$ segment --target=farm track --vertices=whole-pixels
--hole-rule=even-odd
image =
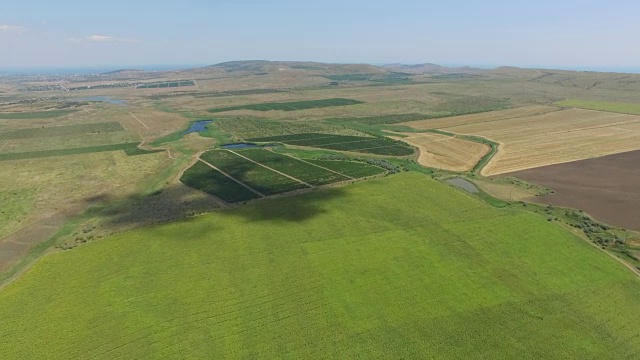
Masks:
[[[147,129],[150,129],[148,125],[147,125],[143,122],[137,117],[133,114],[134,113],[129,112],[130,115],[141,124]]]

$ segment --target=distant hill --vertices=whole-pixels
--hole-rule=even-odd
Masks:
[[[447,67],[431,63],[427,63],[423,64],[393,64],[383,65],[382,67],[387,70],[410,73],[415,74],[441,74],[464,73],[481,73],[487,71],[487,70],[465,66],[463,67]]]
[[[221,63],[209,66],[203,69],[221,69],[227,72],[250,72],[254,73],[259,72],[284,71],[303,71],[318,74],[318,75],[328,73],[332,74],[339,73],[383,74],[388,70],[368,64],[332,64],[313,62],[277,61],[253,60],[246,61],[234,61]]]
[[[124,75],[134,73],[141,73],[145,72],[144,70],[134,69],[120,69],[118,70],[101,73],[99,74],[102,75],[106,76],[115,75]]]

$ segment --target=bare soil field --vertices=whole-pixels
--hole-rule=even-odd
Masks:
[[[631,151],[640,149],[640,116],[576,109],[553,111],[531,116],[525,115],[529,111],[544,111],[546,107],[520,108],[521,116],[514,115],[518,109],[506,110],[506,115],[501,111],[483,114],[452,118],[454,122],[447,124],[444,118],[439,125],[429,120],[406,124],[418,128],[423,128],[435,125],[448,132],[480,136],[500,143],[499,151],[482,171],[483,175],[488,176],[501,174],[533,168]]]
[[[611,225],[633,230],[640,230],[640,163],[640,151],[634,151],[592,159],[537,168],[512,173],[508,175],[548,187],[556,191],[556,193],[531,199],[537,202],[580,209],[600,220]]]
[[[440,134],[430,133],[402,133],[405,137],[395,137],[393,138],[402,141],[419,148],[419,155],[418,162],[424,166],[452,171],[470,171],[491,149],[488,145],[472,142]]]

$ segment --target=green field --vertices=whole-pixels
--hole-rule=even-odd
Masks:
[[[119,122],[104,122],[102,123],[96,123],[80,124],[60,126],[56,126],[33,128],[27,128],[9,131],[0,132],[0,140],[37,138],[59,136],[67,136],[91,134],[97,134],[115,132],[126,131]]]
[[[485,359],[510,358],[635,359],[640,352],[640,332],[635,315],[640,307],[640,281],[628,269],[545,217],[513,208],[500,210],[421,174],[403,174],[337,188],[333,188],[217,212],[184,221],[128,232],[41,259],[25,275],[0,292],[0,334],[3,359],[226,358],[374,358]]]
[[[345,160],[344,161],[326,160],[307,160],[310,162],[319,166],[327,168],[353,178],[361,178],[378,175],[385,173],[385,170],[376,166],[364,163]]]
[[[219,198],[228,203],[235,203],[259,198],[260,196],[232,180],[198,160],[193,166],[186,170],[180,180],[183,183],[188,186],[208,193]]]
[[[379,74],[353,74],[331,75],[327,75],[323,76],[323,77],[333,81],[341,82],[350,81],[365,81],[388,84],[411,83],[411,74],[392,72],[393,73]]]
[[[271,195],[283,193],[308,187],[302,183],[270,170],[255,163],[245,159],[229,151],[219,150],[214,150],[203,153],[200,158],[206,162],[214,166],[255,190],[265,195]]]
[[[19,160],[51,157],[84,154],[111,151],[117,151],[122,150],[129,156],[149,154],[158,151],[151,151],[138,148],[139,143],[124,143],[120,144],[101,145],[85,147],[64,149],[48,150],[13,153],[0,153],[0,161]]]
[[[412,121],[423,120],[431,117],[428,115],[416,113],[409,113],[407,114],[395,114],[375,116],[363,117],[335,118],[326,119],[327,121],[338,122],[355,122],[363,124],[375,125],[382,124],[391,124],[403,122]]]
[[[576,99],[569,99],[571,100],[560,101],[555,104],[566,107],[572,107],[595,110],[629,114],[640,115],[640,104],[638,103],[609,102],[605,101],[591,101]]]
[[[284,93],[287,91],[275,89],[247,89],[245,90],[234,90],[209,93],[196,94],[193,96],[197,98],[210,97],[218,97],[237,96],[258,95],[278,93]]]
[[[318,186],[348,180],[345,176],[326,170],[314,165],[299,160],[292,157],[260,149],[250,149],[239,152],[244,156],[269,167],[312,185]]]
[[[24,220],[25,217],[32,208],[35,202],[37,191],[36,189],[22,188],[23,189],[7,190],[0,190],[0,213],[0,237],[4,236],[12,232],[18,228]]]
[[[225,132],[230,134],[239,139],[244,139],[292,134],[309,133],[338,133],[346,131],[343,126],[314,121],[277,121],[266,119],[244,118],[233,118],[224,118],[216,119],[212,125]]]
[[[403,143],[398,141],[386,138],[342,135],[315,133],[304,133],[298,134],[264,137],[248,139],[248,141],[257,142],[279,142],[290,145],[321,148],[332,150],[366,153],[379,155],[398,156],[406,156],[414,154],[414,150]]]
[[[290,111],[305,110],[310,109],[352,105],[363,104],[363,102],[357,100],[340,98],[331,98],[329,99],[300,101],[284,102],[275,102],[255,104],[243,105],[228,107],[210,109],[209,112],[214,113],[224,112],[238,110],[271,111],[271,110]]]
[[[137,86],[138,89],[161,88],[183,87],[188,86],[195,86],[195,82],[192,80],[183,80],[179,81],[173,81],[161,82],[142,84]]]
[[[38,119],[42,119],[55,118],[65,116],[71,114],[77,110],[50,110],[52,111],[30,112],[0,112],[0,120],[11,119],[19,120]]]

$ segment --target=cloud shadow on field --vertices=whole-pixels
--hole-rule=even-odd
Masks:
[[[262,199],[255,202],[231,211],[223,211],[222,214],[230,216],[242,217],[251,222],[262,221],[303,222],[323,214],[328,211],[323,205],[324,202],[337,197],[343,197],[347,194],[344,188],[335,186],[330,187],[307,190],[285,194],[271,198]]]
[[[132,195],[124,198],[102,194],[85,199],[85,204],[98,205],[91,212],[100,219],[103,226],[114,231],[126,230],[161,223],[189,218],[201,214],[214,212],[220,216],[242,218],[249,222],[263,221],[280,222],[303,222],[323,214],[327,211],[323,203],[331,199],[344,196],[346,191],[341,187],[336,186],[297,191],[237,204],[232,204],[227,206],[214,197],[181,184],[175,184],[148,196]]]

